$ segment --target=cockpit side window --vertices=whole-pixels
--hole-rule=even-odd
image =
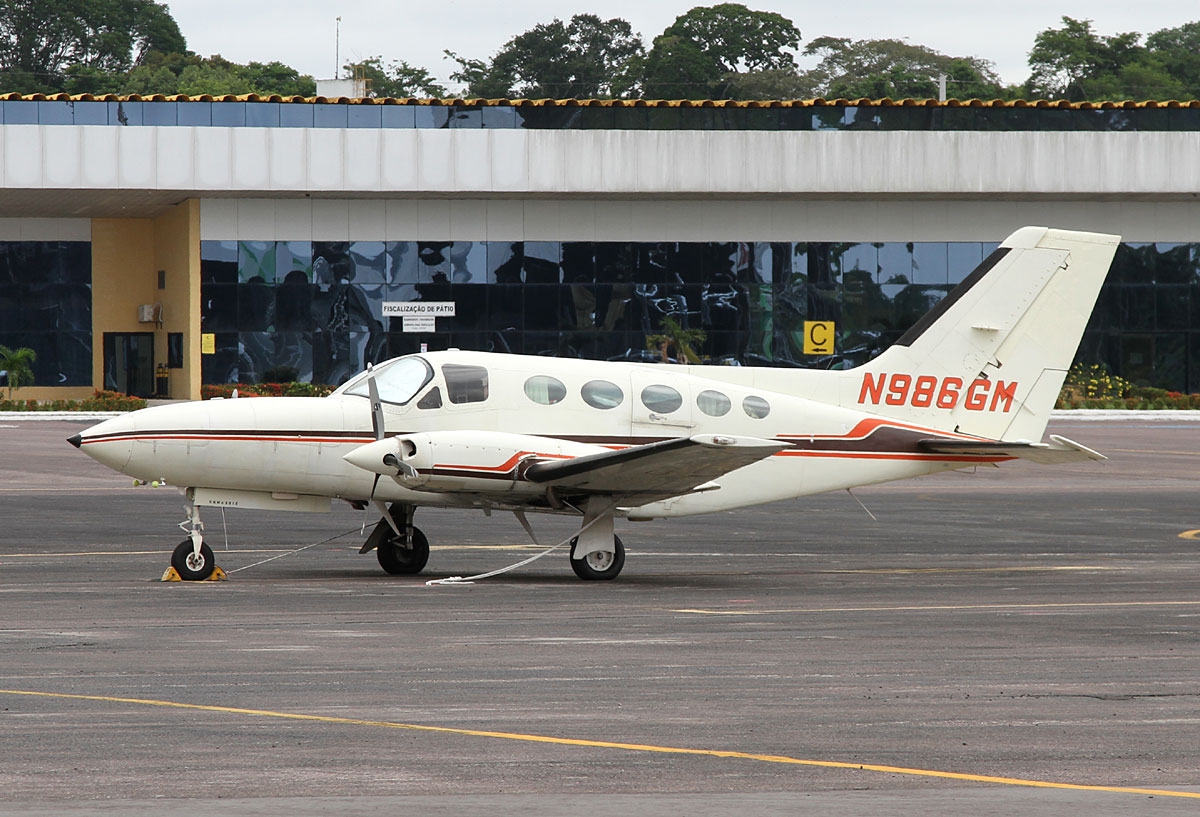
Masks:
[[[447,398],[451,404],[459,404],[487,401],[489,391],[488,369],[479,366],[456,364],[445,364],[441,367],[446,382]]]
[[[406,357],[397,359],[375,367],[369,374],[375,380],[381,402],[403,405],[411,401],[432,378],[433,374],[432,368],[420,357]],[[343,387],[343,393],[369,398],[368,373],[364,372]]]
[[[441,408],[442,404],[441,394],[438,387],[434,386],[418,401],[417,406],[420,409],[434,409]]]

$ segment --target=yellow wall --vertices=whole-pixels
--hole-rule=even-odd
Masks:
[[[175,331],[184,334],[184,369],[170,369],[168,397],[176,399],[199,399],[201,385],[200,356],[200,290],[199,201],[187,200],[154,219],[93,219],[92,224],[92,281],[93,387],[23,387],[14,392],[14,398],[41,400],[85,398],[104,386],[104,361],[103,336],[105,332],[154,332],[155,364],[167,362],[167,334]],[[138,322],[138,306],[142,304],[162,304],[162,325]],[[165,289],[158,290],[158,270],[165,270]]]
[[[166,271],[166,290],[156,290],[157,301],[164,304],[164,328],[155,334],[155,363],[167,363],[167,332],[183,332],[183,369],[170,369],[168,397],[176,399],[199,399],[201,390],[200,349],[200,209],[198,200],[187,200],[154,220],[155,271],[152,285],[157,286],[157,269]]]

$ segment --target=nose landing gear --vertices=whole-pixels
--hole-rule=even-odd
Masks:
[[[188,519],[179,526],[189,534],[173,551],[171,559],[171,566],[163,576],[163,581],[191,581],[220,580],[226,578],[226,574],[216,565],[214,555],[211,549],[203,540],[203,527],[191,488],[186,493],[188,500],[186,507]]]

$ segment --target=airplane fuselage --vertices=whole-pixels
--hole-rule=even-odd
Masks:
[[[293,496],[333,497],[354,501],[373,499],[421,505],[514,507],[534,505],[545,488],[521,478],[522,463],[530,459],[565,458],[668,439],[709,434],[740,436],[788,442],[789,448],[724,476],[714,488],[624,509],[632,519],[703,513],[964,467],[1003,458],[929,453],[918,449],[917,440],[957,436],[835,404],[839,373],[815,371],[772,372],[777,383],[785,375],[789,393],[756,387],[754,369],[617,363],[451,351],[407,357],[409,373],[390,382],[380,373],[386,437],[413,435],[426,447],[422,482],[379,479],[344,458],[374,440],[370,403],[361,376],[326,398],[237,398],[153,407],[111,420],[91,430],[83,441],[90,456],[140,480],[160,480],[183,487],[272,495],[285,504]],[[239,504],[231,493],[226,503]]]

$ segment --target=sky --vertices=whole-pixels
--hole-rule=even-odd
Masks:
[[[206,56],[217,54],[237,63],[278,61],[318,78],[332,78],[338,64],[379,56],[385,64],[398,59],[426,70],[453,91],[449,76],[458,66],[442,54],[447,49],[467,58],[489,60],[510,38],[557,17],[565,21],[577,13],[627,20],[649,48],[654,37],[690,8],[717,2],[661,0],[443,0],[439,2],[403,0],[165,0],[193,52]],[[776,12],[793,21],[802,33],[801,46],[823,35],[855,39],[899,38],[953,56],[975,56],[992,61],[1005,84],[1021,84],[1029,75],[1027,56],[1039,31],[1060,26],[1062,16],[1093,20],[1093,30],[1103,36],[1133,31],[1146,34],[1200,20],[1200,5],[1194,0],[997,0],[993,2],[924,0],[843,0],[832,2],[785,0],[743,1],[751,9]],[[815,66],[815,58],[799,58],[802,69]]]

